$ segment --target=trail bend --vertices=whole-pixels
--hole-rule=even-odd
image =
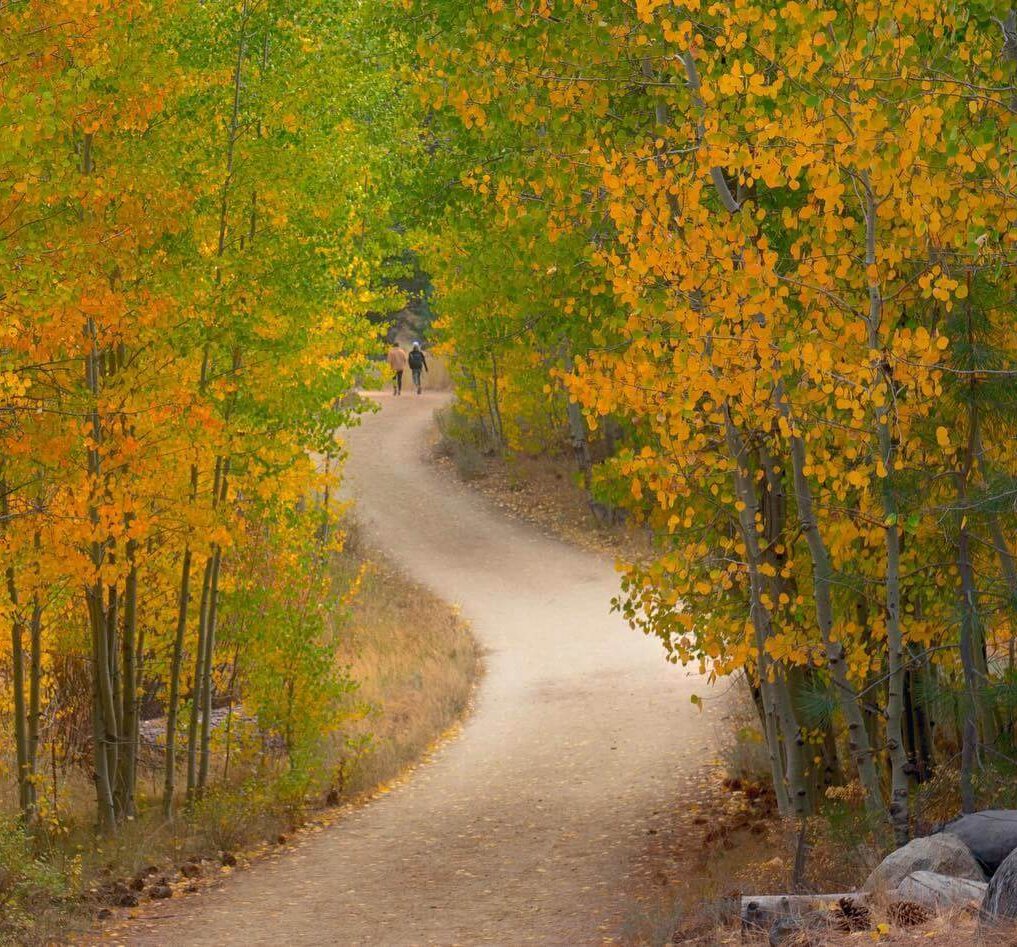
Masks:
[[[690,695],[705,685],[700,677],[665,664],[659,644],[634,633],[608,606],[619,580],[610,561],[554,540],[499,513],[496,508],[426,462],[432,416],[441,395],[376,395],[382,410],[349,435],[348,485],[369,538],[415,579],[461,607],[486,652],[486,673],[463,733],[395,790],[356,811],[336,826],[306,839],[290,854],[237,873],[211,893],[169,902],[126,942],[141,945],[235,945],[597,944],[617,933],[633,910],[628,879],[646,840],[679,791],[678,777],[701,768],[713,742],[710,725],[691,704]]]

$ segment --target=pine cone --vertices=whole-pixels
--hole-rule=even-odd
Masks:
[[[930,920],[931,914],[926,908],[914,902],[908,901],[899,901],[890,905],[888,909],[888,917],[891,923],[899,927],[913,927],[925,923]]]
[[[871,929],[871,913],[865,905],[857,903],[852,898],[846,897],[838,900],[837,906],[834,911],[835,925],[840,932],[851,933]]]

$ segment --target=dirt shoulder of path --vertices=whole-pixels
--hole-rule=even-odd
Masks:
[[[537,456],[525,455],[482,456],[479,460],[480,467],[465,478],[436,431],[432,446],[432,461],[450,476],[461,480],[486,497],[502,512],[537,528],[543,532],[586,550],[621,561],[629,561],[645,557],[651,550],[651,539],[646,531],[625,523],[608,526],[597,520],[591,508],[587,495],[578,482],[574,466],[566,457],[550,454]]]

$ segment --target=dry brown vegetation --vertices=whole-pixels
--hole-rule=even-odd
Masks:
[[[347,730],[356,762],[342,778],[346,795],[369,790],[390,779],[422,755],[430,744],[465,715],[482,662],[477,644],[454,608],[398,573],[385,560],[368,551],[357,549],[352,560],[369,563],[342,656],[349,662],[352,676],[361,683],[356,696],[366,709],[366,716]],[[355,746],[361,740],[370,741],[363,756]]]
[[[622,558],[640,558],[650,550],[650,538],[646,531],[620,521],[608,525],[591,504],[587,493],[579,483],[575,465],[565,454],[549,453],[538,455],[473,451],[458,438],[440,435],[435,445],[435,460],[486,496],[501,510],[563,540],[590,550]]]

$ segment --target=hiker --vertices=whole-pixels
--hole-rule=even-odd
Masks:
[[[394,342],[387,355],[387,362],[394,374],[393,379],[393,394],[396,396],[401,395],[403,374],[408,364],[408,360],[407,353],[396,343]]]
[[[428,371],[426,358],[421,348],[419,341],[415,341],[409,354],[408,359],[408,363],[412,373],[412,380],[418,395],[422,394],[422,371]]]

